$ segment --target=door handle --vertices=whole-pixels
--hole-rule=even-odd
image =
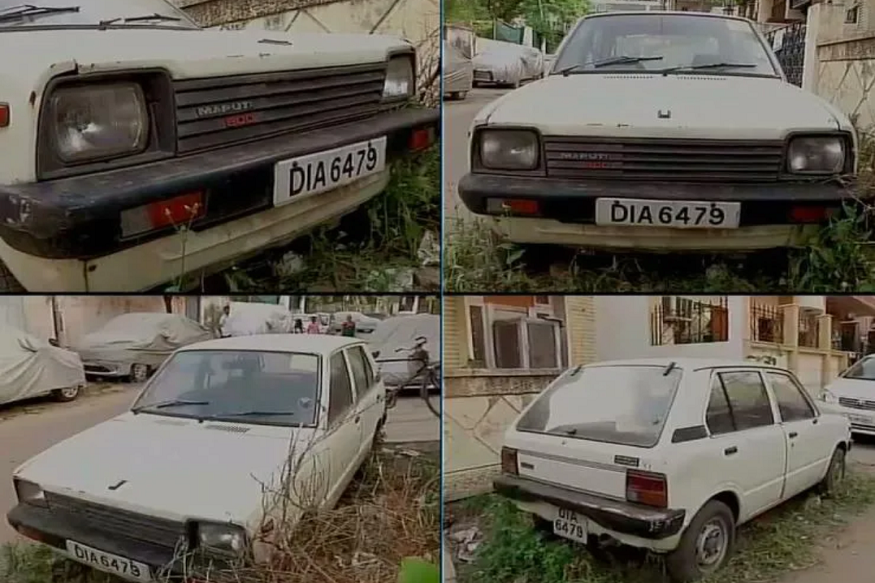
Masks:
[[[738,450],[736,446],[732,446],[725,449],[724,450],[724,455],[728,455],[727,456],[736,454]]]
[[[798,435],[798,433],[794,431],[795,432],[790,432],[788,436],[791,439],[796,438]]]
[[[812,421],[812,424],[817,425],[819,421],[819,419],[815,417]]]
[[[356,416],[354,420],[355,423],[359,423],[360,421],[360,416]]]

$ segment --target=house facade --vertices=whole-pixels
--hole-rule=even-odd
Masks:
[[[444,465],[444,489],[446,498],[452,500],[490,491],[492,478],[499,473],[501,445],[504,433],[519,412],[566,367],[594,361],[596,357],[595,302],[592,296],[446,296],[443,301]]]

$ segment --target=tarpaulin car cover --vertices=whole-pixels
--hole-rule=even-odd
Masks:
[[[230,313],[222,331],[225,336],[242,336],[259,334],[282,333],[291,333],[293,329],[293,316],[287,308],[276,304],[240,302],[231,302],[230,307]],[[306,322],[303,323],[306,328]]]
[[[212,334],[207,328],[188,318],[178,314],[156,313],[129,313],[115,317],[98,330],[81,338],[74,348],[85,363],[98,362],[114,363],[123,365],[144,364],[156,369],[176,349],[186,345],[212,338]]]
[[[82,362],[77,354],[68,350],[53,346],[11,326],[0,324],[0,404],[44,394],[54,390],[85,385],[85,375]]]
[[[382,321],[368,340],[371,351],[379,351],[377,358],[383,380],[387,387],[398,387],[404,384],[414,384],[422,379],[412,380],[413,376],[420,370],[422,364],[418,362],[402,361],[398,362],[394,360],[407,358],[411,352],[395,352],[400,348],[412,348],[416,342],[416,338],[421,336],[427,339],[426,349],[429,353],[431,364],[440,362],[440,316],[429,314],[418,314],[392,317]]]
[[[475,36],[472,30],[460,27],[447,25],[445,29],[445,38],[443,46],[442,67],[442,72],[445,94],[463,93],[471,90],[473,85],[474,66],[473,61],[475,50]]]
[[[474,59],[474,69],[478,72],[485,71],[491,74],[491,82],[502,85],[509,85],[516,86],[525,81],[541,77],[544,71],[543,54],[537,49],[500,41],[478,37],[476,41],[477,53]],[[477,78],[482,79],[478,74]]]

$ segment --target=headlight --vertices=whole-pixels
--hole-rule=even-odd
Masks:
[[[842,172],[845,164],[846,144],[843,138],[835,136],[828,137],[808,137],[792,139],[788,149],[788,163],[791,173],[810,174],[833,174]]]
[[[199,547],[210,551],[214,551],[237,557],[242,556],[246,550],[247,540],[245,531],[241,528],[230,524],[198,523],[197,528]]]
[[[414,93],[415,82],[414,78],[413,59],[407,56],[390,58],[388,65],[384,84],[383,95],[384,99],[392,100],[412,97]]]
[[[480,160],[483,166],[490,169],[513,170],[532,170],[538,166],[539,158],[539,145],[537,136],[534,132],[522,130],[508,130],[504,131],[484,130],[479,135]]]
[[[837,397],[827,389],[824,389],[820,394],[820,400],[826,403],[837,403],[838,401]]]
[[[47,505],[43,489],[37,484],[26,480],[18,479],[13,479],[16,493],[19,502],[31,505],[46,507]]]
[[[50,98],[48,113],[49,130],[57,156],[64,162],[69,163],[101,159],[133,154],[143,151],[147,147],[149,121],[144,97],[140,85],[131,83],[115,83],[103,85],[69,87],[57,89]]]

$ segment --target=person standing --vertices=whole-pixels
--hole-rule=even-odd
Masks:
[[[356,325],[351,314],[348,314],[346,320],[342,323],[341,335],[347,337],[355,337],[356,331]]]
[[[294,324],[293,333],[297,334],[301,334],[304,333],[304,329],[302,321],[300,318],[296,318]]]
[[[219,320],[218,329],[219,327],[219,336],[222,338],[228,337],[225,331],[226,324],[230,313],[230,305],[225,305],[223,308],[223,312]]]
[[[319,324],[316,316],[311,316],[311,317],[306,330],[307,334],[320,334],[321,332]]]

